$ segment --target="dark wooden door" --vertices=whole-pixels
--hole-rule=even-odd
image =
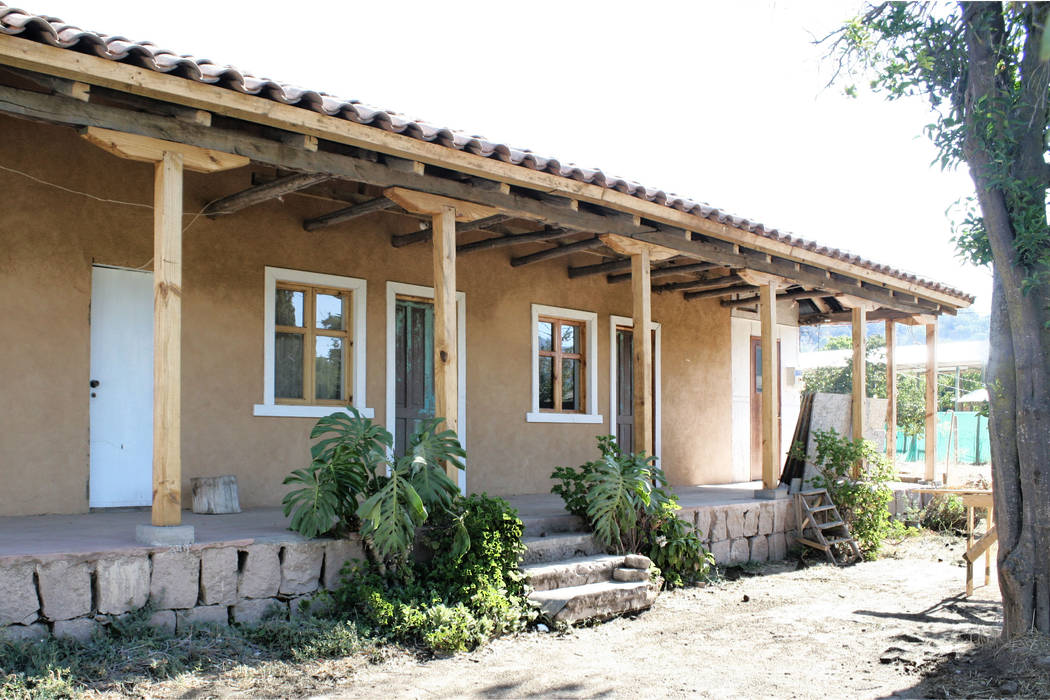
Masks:
[[[633,328],[618,327],[616,333],[617,373],[616,379],[615,434],[621,450],[626,453],[634,453],[633,435],[634,419],[633,407],[634,393],[633,381],[634,377],[633,366]],[[653,414],[654,448],[656,433],[658,427],[655,419],[657,395],[655,368],[657,364],[655,331],[653,331]]]
[[[416,299],[398,298],[396,302],[396,340],[395,451],[396,456],[404,455],[408,439],[415,431],[421,420],[434,417],[435,405],[433,362],[434,334],[434,315],[432,302]]]
[[[762,368],[762,355],[761,338],[757,336],[751,336],[750,343],[750,377],[751,389],[750,412],[751,438],[751,480],[758,480],[762,478],[762,389],[763,385]],[[783,387],[781,380],[782,368],[781,343],[778,339],[777,344],[778,374],[778,386]],[[777,422],[776,430],[780,431],[782,396],[782,390],[778,395]]]

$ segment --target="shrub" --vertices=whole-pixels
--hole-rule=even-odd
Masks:
[[[656,519],[648,554],[655,566],[661,570],[666,588],[675,588],[699,582],[706,579],[715,563],[713,555],[707,551],[693,524],[679,518],[675,512],[681,508],[676,503],[668,501],[663,504],[660,514]]]
[[[841,436],[833,429],[814,432],[816,455],[811,459],[821,472],[813,478],[813,486],[826,488],[866,559],[874,559],[892,527],[888,506],[893,497],[892,489],[886,484],[896,476],[893,467],[870,441]],[[858,479],[852,479],[853,466],[859,463],[865,464]]]
[[[938,532],[952,533],[966,529],[966,509],[961,498],[955,495],[948,494],[935,496],[920,513],[920,526]]]

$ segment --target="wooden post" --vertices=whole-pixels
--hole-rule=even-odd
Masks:
[[[156,526],[176,526],[181,524],[181,343],[183,154],[164,151],[162,158],[155,165],[154,234],[154,301],[153,484],[152,524]]]
[[[864,439],[864,429],[866,420],[866,310],[863,306],[853,306],[851,313],[852,325],[852,412],[852,439]],[[859,478],[862,464],[858,463],[853,466],[852,474],[854,479]]]
[[[448,429],[458,432],[458,385],[456,275],[456,207],[444,204],[432,217],[433,241],[434,290],[434,379],[436,416],[444,418]],[[454,482],[458,482],[458,469],[447,464],[447,474]]]
[[[896,454],[897,394],[897,384],[895,350],[896,341],[895,336],[895,322],[888,319],[885,323],[887,389],[887,455],[891,462],[895,463]]]
[[[937,333],[936,322],[926,324],[926,335],[927,357],[925,403],[925,479],[932,481],[935,477],[936,437],[937,391],[937,360],[936,351]]]
[[[653,411],[651,305],[650,249],[643,247],[631,256],[632,272],[633,316],[633,379],[634,393],[633,402],[634,424],[633,429],[634,451],[642,451],[647,455],[653,455]]]
[[[767,281],[760,286],[761,349],[762,355],[762,460],[763,490],[774,490],[778,487],[780,459],[780,437],[777,429],[778,425],[777,414],[779,399],[778,373],[779,360],[777,353],[776,299],[777,283],[773,281]]]

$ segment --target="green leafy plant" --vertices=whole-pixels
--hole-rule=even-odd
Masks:
[[[894,495],[888,484],[895,476],[894,468],[871,441],[860,439],[853,439],[839,435],[834,429],[814,431],[816,454],[810,458],[821,472],[812,480],[816,488],[826,488],[853,536],[857,541],[865,558],[874,559],[892,528],[888,505]],[[854,479],[851,474],[856,464],[862,465],[859,478]]]
[[[673,500],[662,504],[659,514],[654,519],[655,524],[650,537],[652,544],[649,549],[649,556],[655,566],[660,569],[664,579],[664,585],[668,588],[677,588],[707,579],[715,564],[714,557],[705,547],[693,524],[678,517],[677,512],[681,507]]]
[[[952,533],[965,530],[966,524],[966,508],[959,496],[949,494],[935,496],[921,512],[920,523],[922,527],[939,532]]]

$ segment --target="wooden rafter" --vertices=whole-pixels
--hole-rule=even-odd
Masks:
[[[471,243],[459,245],[456,250],[459,254],[537,242],[543,242],[556,240],[579,234],[580,232],[574,229],[553,228],[546,230],[484,239]]]
[[[737,274],[731,274],[726,276],[715,278],[700,278],[686,281],[656,285],[651,289],[655,292],[660,293],[678,291],[700,291],[723,288],[741,284],[743,281]]]
[[[592,237],[584,240],[564,245],[551,248],[528,255],[512,258],[510,262],[512,266],[516,267],[543,261],[576,253],[594,249],[604,245],[602,241],[596,237]]]
[[[571,267],[568,268],[568,277],[572,279],[615,271],[624,270],[629,270],[632,262],[628,259],[618,259],[590,265]]]
[[[756,290],[756,286],[745,284],[726,287],[696,291],[685,292],[684,297],[687,300],[691,300],[722,297],[740,293],[754,293]]]
[[[276,179],[268,183],[249,188],[214,201],[207,205],[203,213],[208,216],[231,214],[251,206],[301,190],[330,179],[327,175],[308,173],[299,173]]]
[[[828,292],[821,290],[798,290],[788,292],[778,293],[776,297],[777,301],[810,299],[820,296],[828,296]],[[760,301],[760,295],[737,299],[721,301],[721,306],[728,308],[734,308],[754,305]]]
[[[718,265],[713,263],[694,263],[685,265],[654,267],[650,273],[650,279],[654,280],[681,274],[702,272],[718,267]],[[606,280],[610,283],[614,283],[628,281],[631,277],[630,273],[624,274],[609,274]]]
[[[502,214],[498,214],[489,217],[456,224],[456,234],[485,229],[486,227],[501,223],[513,217]],[[401,247],[415,243],[426,242],[432,240],[433,228],[428,227],[419,231],[407,234],[396,235],[391,238],[391,245],[395,247]]]
[[[342,223],[376,212],[389,210],[397,208],[396,203],[385,197],[379,197],[362,203],[339,209],[317,217],[305,220],[302,228],[307,231],[312,231]]]

